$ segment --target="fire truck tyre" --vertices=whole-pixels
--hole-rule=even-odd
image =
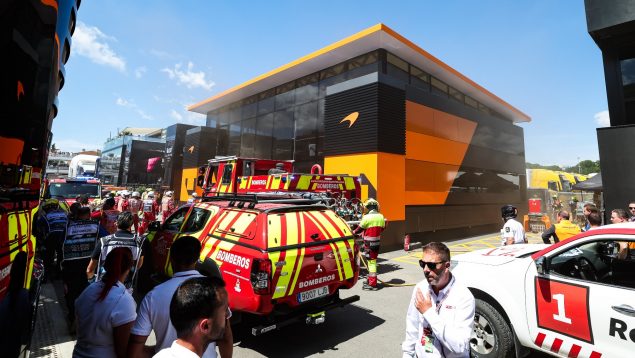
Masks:
[[[480,299],[476,299],[476,304],[473,330],[470,339],[470,346],[472,357],[483,358],[501,358],[514,357],[514,338],[510,327],[502,315],[490,304]]]

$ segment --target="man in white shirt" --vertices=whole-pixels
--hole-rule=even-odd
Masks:
[[[223,337],[228,319],[228,306],[227,293],[224,281],[216,277],[199,277],[188,279],[181,284],[174,294],[170,306],[170,319],[177,333],[177,338],[170,347],[162,350],[153,357],[157,358],[173,358],[202,357],[209,344]]]
[[[502,218],[505,223],[501,232],[502,245],[522,244],[527,242],[523,225],[519,222],[514,219],[517,217],[517,208],[511,205],[506,205],[501,208],[501,212]]]
[[[128,346],[128,357],[150,357],[164,348],[168,348],[177,337],[177,333],[170,320],[169,307],[174,293],[182,282],[190,278],[203,277],[195,268],[200,255],[201,244],[195,237],[186,236],[176,239],[170,249],[170,258],[174,274],[171,279],[156,287],[146,295],[140,306],[137,319],[131,331],[130,342]],[[217,358],[216,345],[218,345],[221,358],[231,358],[233,349],[233,339],[231,326],[228,321],[223,339],[209,344],[204,357],[209,358]],[[153,329],[156,337],[156,347],[145,346],[146,341]]]
[[[447,246],[442,243],[433,242],[424,246],[422,258],[419,262],[426,279],[418,283],[415,288],[407,311],[405,340],[402,344],[403,357],[427,357],[468,358],[470,354],[469,340],[473,324],[475,309],[475,301],[471,292],[450,273],[450,252]]]

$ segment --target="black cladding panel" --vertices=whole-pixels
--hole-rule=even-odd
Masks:
[[[380,83],[373,83],[327,96],[325,103],[325,143],[324,152],[325,156],[369,152],[384,152],[398,154],[405,154],[405,91]],[[341,121],[355,111],[360,114],[352,125],[347,121]]]
[[[598,128],[597,131],[601,168],[604,200],[607,217],[611,210],[619,208],[623,209],[627,208],[629,201],[635,200],[635,157],[631,154],[635,153],[635,125],[614,127]]]
[[[206,165],[208,160],[212,159],[216,156],[217,140],[217,131],[215,128],[205,127],[197,127],[187,131],[183,147],[183,163],[182,168],[193,168]]]

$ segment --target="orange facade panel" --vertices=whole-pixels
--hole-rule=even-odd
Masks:
[[[476,128],[477,124],[475,122],[419,104],[410,101],[406,101],[406,130],[418,133],[449,140],[469,144]]]
[[[451,165],[411,160],[405,160],[405,191],[412,191],[437,192],[448,192],[458,172],[460,165]]]
[[[453,165],[460,165],[468,148],[469,144],[418,133],[409,131],[406,131],[406,159],[448,164]]]

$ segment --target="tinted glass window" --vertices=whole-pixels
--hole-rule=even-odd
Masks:
[[[233,169],[233,165],[229,164],[226,164],[223,168],[223,175],[222,179],[221,184],[227,184],[231,183],[232,173]]]
[[[228,155],[229,133],[229,128],[228,124],[223,126],[219,127],[218,137],[217,152],[218,155]]]
[[[478,102],[474,99],[466,95],[465,98],[465,104],[476,109],[478,109]]]
[[[289,110],[275,112],[274,119],[273,135],[274,139],[273,146],[273,159],[293,159],[293,146],[294,124],[294,116],[293,111]]]
[[[194,207],[191,212],[186,222],[181,231],[185,233],[191,233],[199,231],[203,229],[205,225],[211,214],[210,210],[201,209],[203,208]]]
[[[432,75],[431,78],[432,92],[439,95],[447,97],[448,93],[448,85],[443,82]]]
[[[229,125],[229,140],[228,151],[229,155],[240,155],[241,137],[241,122],[237,122]]]
[[[241,155],[244,157],[252,157],[255,155],[254,148],[255,150],[256,128],[256,118],[251,118],[243,121],[241,145]]]
[[[451,87],[449,87],[449,92],[450,98],[451,98],[458,101],[459,102],[463,103],[463,99],[464,95],[459,91]]]
[[[176,211],[173,215],[168,218],[164,224],[163,229],[169,231],[178,231],[183,223],[186,214],[189,209],[189,207],[183,207]]]
[[[218,112],[215,111],[213,112],[208,113],[206,121],[206,126],[215,128],[216,127],[219,120],[219,117]]]
[[[346,70],[346,63],[341,63],[336,65],[335,65],[324,70],[320,72],[320,80],[324,80],[331,77],[339,75],[345,72]]]
[[[256,102],[252,103],[244,104],[242,108],[242,118],[251,118],[256,116],[257,114],[257,108],[258,104],[259,103]]]
[[[631,119],[635,117],[635,58],[623,59],[625,60],[620,61],[621,72],[622,76],[622,81],[624,101],[625,105],[626,117],[627,118]]]
[[[275,99],[274,97],[269,97],[258,102],[258,115],[260,115],[273,112],[274,109]]]
[[[295,90],[295,101],[296,105],[304,103],[315,100],[318,96],[318,83],[316,82],[310,84],[299,87]]]
[[[254,153],[255,157],[263,159],[272,159],[272,146],[273,124],[273,112],[265,115],[257,117],[256,126],[256,135]]]
[[[288,92],[281,93],[275,96],[275,109],[278,110],[290,107],[290,106],[294,105],[295,97],[295,90],[291,89],[293,90],[286,91]]]
[[[318,102],[314,101],[306,104],[295,106],[295,137],[297,140],[316,137],[317,136],[318,108]]]
[[[225,107],[221,109],[219,115],[219,125],[223,126],[229,123],[229,112],[226,107]]]

